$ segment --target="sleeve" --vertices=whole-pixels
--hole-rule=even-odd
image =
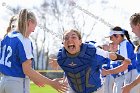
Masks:
[[[97,62],[97,64],[101,65],[104,64],[109,61],[109,52],[107,51],[102,50],[104,49],[96,48],[96,55],[95,55]]]
[[[18,58],[19,58],[21,63],[25,62],[26,60],[34,58],[33,57],[32,50],[31,41],[28,39],[24,39],[18,44],[17,49],[18,47]]]
[[[140,54],[138,52],[137,56],[136,67],[138,73],[140,73]]]
[[[96,48],[96,54],[105,58],[109,58],[109,52],[107,51],[102,50],[104,49]]]
[[[134,49],[132,45],[128,42],[123,42],[120,46],[120,51],[119,49],[120,53],[119,54],[126,58],[130,58],[131,60],[132,53],[135,53],[133,52],[134,50]]]

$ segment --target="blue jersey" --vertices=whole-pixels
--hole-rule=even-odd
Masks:
[[[136,54],[136,67],[139,74],[140,72],[140,48],[139,48],[137,53]]]
[[[115,61],[107,60],[106,62],[102,67],[107,70],[110,69],[116,68],[116,67],[120,66],[120,62],[119,61]],[[118,77],[122,75],[124,75],[124,73],[120,72],[121,73],[113,74],[111,75],[115,78]]]
[[[102,86],[101,78],[100,73],[100,69],[102,65],[103,64],[104,64],[109,56],[109,53],[98,48],[95,48],[93,42],[88,42],[90,43],[84,43],[81,45],[81,49],[79,54],[75,56],[70,56],[66,51],[64,48],[60,49],[59,53],[58,54],[58,63],[60,66],[64,71],[66,76],[67,76],[69,84],[73,90],[77,93],[90,93],[95,91],[100,87]]]
[[[118,61],[110,61],[110,68],[112,69],[117,67],[120,66],[120,62]],[[124,75],[124,73],[123,72],[119,72],[121,73],[113,74],[111,75],[115,78],[118,77],[122,75]]]
[[[136,56],[134,52],[134,47],[133,46],[128,40],[124,39],[123,42],[120,43],[118,53],[126,58],[129,58],[130,59],[132,64],[129,65],[127,70],[124,71],[124,73],[126,73],[130,71],[131,70],[136,68]],[[120,64],[121,64],[121,63],[120,62]]]
[[[16,31],[8,33],[8,35],[1,41],[1,45],[0,60],[0,72],[5,75],[9,76],[18,77],[25,78],[25,74],[23,73],[22,64],[24,62],[29,59],[32,59],[33,57],[32,50],[32,46],[31,42],[29,38],[25,38],[22,34]]]

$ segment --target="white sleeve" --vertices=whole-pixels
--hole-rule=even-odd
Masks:
[[[96,54],[104,57],[105,58],[109,58],[109,52],[99,48],[96,48]]]

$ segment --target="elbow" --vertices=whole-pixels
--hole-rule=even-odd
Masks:
[[[28,60],[22,64],[23,71],[25,75],[29,76],[32,70],[31,63],[31,62],[32,61]]]
[[[129,59],[125,59],[124,62],[124,64],[129,65],[131,64],[131,60]]]
[[[126,71],[124,70],[128,69],[128,65],[132,64],[130,63],[132,62],[128,59],[125,59],[123,65],[123,70]]]

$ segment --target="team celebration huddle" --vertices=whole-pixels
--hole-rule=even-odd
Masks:
[[[48,85],[55,89],[59,93],[140,93],[140,52],[139,45],[136,46],[130,39],[129,32],[125,29],[119,26],[115,26],[111,28],[109,35],[105,38],[109,39],[109,44],[101,44],[98,42],[92,40],[84,42],[82,40],[82,35],[80,30],[73,28],[66,30],[65,31],[62,36],[62,47],[58,49],[55,60],[49,64],[52,69],[58,70],[58,66],[63,72],[63,77],[59,78],[52,79],[48,77],[43,75],[37,71],[32,68],[33,63],[35,58],[33,52],[34,47],[30,39],[30,35],[35,29],[38,23],[35,14],[27,9],[21,9],[18,15],[13,15],[9,21],[9,25],[7,29],[7,33],[4,36],[0,42],[0,71],[1,75],[0,86],[0,93],[30,93],[30,84],[31,80],[36,86],[43,87]],[[138,37],[140,37],[140,13],[134,13],[130,18],[130,26],[134,34]],[[50,93],[47,90],[46,93]]]

